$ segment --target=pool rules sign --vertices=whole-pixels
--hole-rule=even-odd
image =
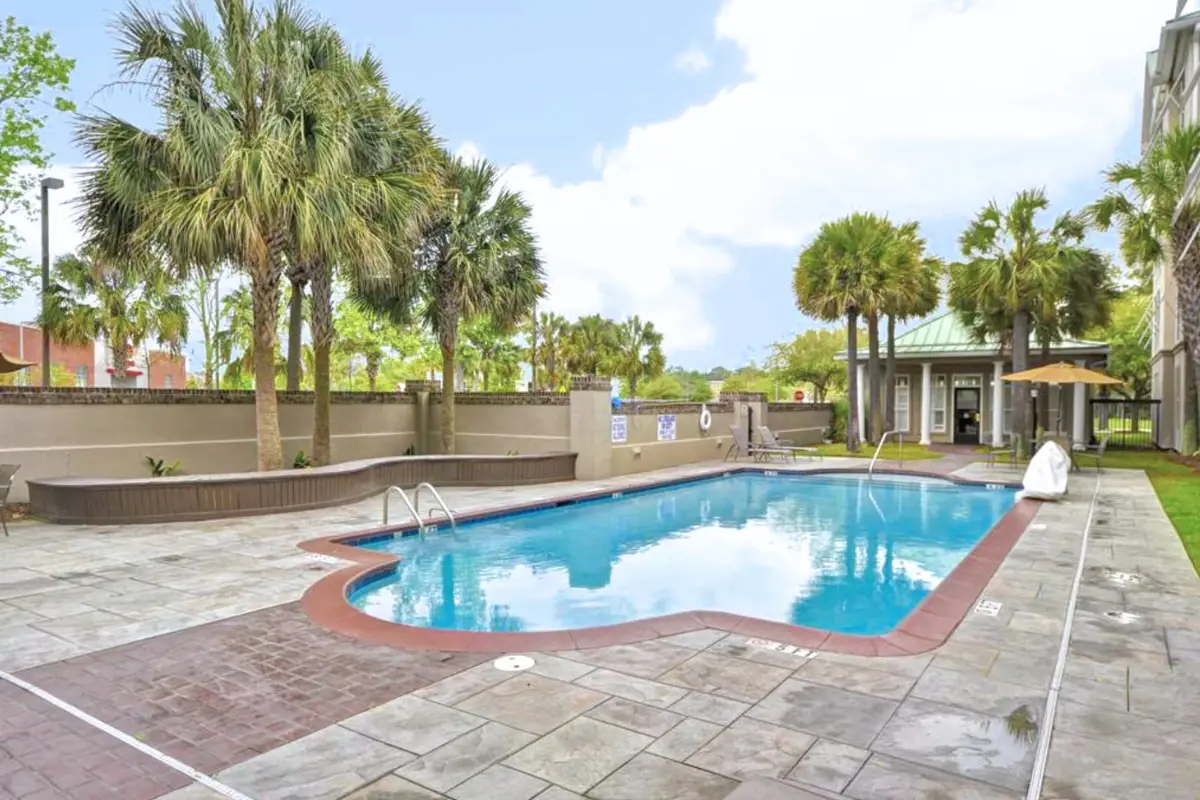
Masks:
[[[658,441],[672,441],[676,439],[676,416],[673,414],[659,415],[657,419],[658,424],[657,429],[657,435]]]
[[[611,419],[612,420],[611,433],[611,441],[614,443],[623,443],[627,441],[627,417],[624,415],[613,415]]]

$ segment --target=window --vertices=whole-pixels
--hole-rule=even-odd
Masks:
[[[88,371],[86,365],[77,365],[75,373],[75,385],[78,387],[86,387],[88,384]]]
[[[908,376],[896,376],[894,399],[894,412],[896,428],[902,432],[910,432],[910,385]]]
[[[938,375],[933,377],[932,392],[932,427],[934,432],[944,433],[946,429],[946,409],[947,379],[945,375]]]
[[[163,389],[173,389],[173,376],[170,374],[165,374],[163,380]]]

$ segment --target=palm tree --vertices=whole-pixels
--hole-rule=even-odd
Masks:
[[[530,358],[535,377],[540,372],[544,379],[535,381],[538,386],[549,391],[562,391],[570,372],[569,367],[570,350],[569,345],[571,326],[566,318],[554,312],[544,312],[537,318],[536,331],[537,337],[536,352],[532,352]]]
[[[282,468],[275,375],[280,286],[288,261],[334,257],[383,269],[391,264],[388,238],[369,222],[410,179],[399,171],[367,192],[356,186],[353,172],[354,126],[345,124],[347,98],[355,98],[362,77],[334,29],[286,1],[260,9],[250,0],[217,0],[215,25],[191,5],[180,4],[169,15],[132,6],[115,20],[121,74],[145,89],[159,115],[157,127],[146,130],[106,112],[81,117],[76,139],[92,166],[82,184],[83,226],[88,240],[108,255],[139,250],[159,251],[179,270],[228,262],[248,275],[253,301],[253,353],[259,469]],[[313,149],[307,131],[318,131],[319,145]]]
[[[1185,449],[1190,452],[1196,449],[1195,433],[1200,419],[1197,399],[1200,394],[1200,246],[1190,240],[1200,221],[1200,205],[1194,193],[1186,196],[1187,175],[1200,154],[1200,125],[1192,124],[1174,129],[1164,137],[1137,163],[1120,162],[1105,174],[1112,190],[1088,209],[1099,230],[1107,230],[1114,224],[1120,228],[1120,249],[1125,262],[1140,271],[1143,280],[1159,266],[1172,270],[1177,288],[1176,306],[1195,377],[1185,388]]]
[[[499,329],[487,318],[482,318],[465,325],[462,332],[464,337],[475,352],[477,360],[477,368],[482,380],[482,391],[486,393],[492,390],[492,377],[497,378],[509,391],[519,372],[520,348],[513,342],[511,333],[506,333]]]
[[[596,314],[579,318],[570,328],[568,336],[568,367],[571,374],[592,375],[600,374],[610,361],[616,346],[617,332],[615,322]]]
[[[442,154],[436,145],[428,119],[418,105],[404,104],[390,97],[378,62],[369,54],[355,64],[359,78],[355,97],[347,103],[354,135],[348,177],[355,191],[370,196],[378,193],[387,200],[372,208],[366,221],[377,229],[388,249],[390,262],[383,268],[353,259],[341,259],[341,269],[353,284],[408,280],[403,273],[412,269],[412,255],[419,241],[422,225],[432,218],[438,202],[444,199],[441,183]],[[312,334],[314,355],[314,430],[311,461],[316,465],[328,464],[331,457],[331,412],[330,355],[335,335],[332,292],[336,254],[316,257],[308,261],[307,276],[311,283]]]
[[[895,333],[896,323],[926,316],[936,309],[940,300],[940,280],[945,268],[941,261],[926,255],[924,239],[920,236],[918,223],[911,222],[896,228],[888,260],[889,283],[883,310],[886,314],[886,363],[884,381],[884,430],[893,430],[895,426],[895,384],[896,380]]]
[[[1027,190],[1020,193],[1006,210],[994,202],[983,208],[959,238],[965,262],[951,265],[949,304],[978,342],[985,342],[991,336],[999,336],[1001,351],[1011,347],[1013,370],[1019,372],[1028,368],[1030,340],[1043,296],[1059,291],[1063,285],[1064,270],[1073,261],[1091,257],[1075,235],[1075,223],[1070,215],[1064,215],[1049,229],[1038,227],[1037,217],[1050,206],[1042,190]],[[1022,436],[1022,447],[1030,440],[1028,384],[1014,383],[1013,388],[1011,427],[1013,433]]]
[[[55,340],[74,345],[86,344],[103,335],[111,354],[113,386],[126,385],[129,354],[152,340],[177,352],[186,338],[188,317],[185,301],[168,279],[166,273],[155,265],[144,262],[119,262],[107,259],[93,249],[85,247],[80,253],[61,257],[54,264],[53,281],[39,322]]]
[[[655,328],[652,322],[642,320],[636,315],[627,319],[616,327],[615,346],[611,361],[614,374],[627,385],[629,398],[636,398],[637,386],[639,381],[656,378],[663,374],[665,367],[665,357],[661,348],[663,337]]]
[[[420,242],[412,258],[412,268],[383,282],[361,282],[355,292],[363,303],[399,322],[409,318],[420,300],[419,315],[438,341],[442,359],[443,386],[440,406],[443,453],[455,453],[455,393],[456,355],[460,322],[486,316],[500,331],[511,332],[529,315],[536,299],[545,291],[534,234],[529,229],[530,209],[519,194],[498,187],[498,169],[484,160],[469,162],[446,156],[445,186],[449,194],[422,228]]]
[[[799,256],[793,275],[793,287],[799,310],[822,321],[832,322],[845,318],[847,322],[847,397],[848,401],[847,450],[857,451],[860,443],[860,426],[858,416],[857,338],[860,315],[875,320],[875,331],[888,277],[886,267],[889,247],[895,246],[895,228],[885,219],[872,214],[856,213],[823,225],[814,240]],[[878,372],[877,344],[875,366],[869,371]]]

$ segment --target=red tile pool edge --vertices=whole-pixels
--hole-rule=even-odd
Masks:
[[[692,611],[600,627],[558,631],[502,633],[454,631],[418,627],[377,619],[354,608],[347,599],[351,586],[374,572],[384,570],[397,561],[397,557],[356,547],[347,543],[415,527],[412,523],[308,540],[298,545],[303,550],[356,562],[315,582],[302,597],[302,608],[314,622],[331,631],[370,643],[410,649],[489,653],[574,650],[638,642],[704,628],[712,628],[798,647],[865,656],[895,656],[924,653],[942,644],[962,620],[1036,514],[1038,502],[1019,499],[940,585],[890,633],[879,636],[855,636],[724,612]],[[457,519],[464,521],[588,499],[610,497],[616,488],[463,514]],[[734,472],[767,471],[770,467],[739,465],[687,479],[691,480]],[[887,473],[937,478],[970,485],[977,483],[914,470],[887,470]],[[676,479],[629,486],[626,491],[654,488],[687,481]],[[806,475],[861,470],[805,470]]]

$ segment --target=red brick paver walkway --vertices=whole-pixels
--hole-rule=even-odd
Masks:
[[[70,798],[74,800],[148,800],[189,782],[173,770],[42,700],[10,684],[0,682],[0,800],[49,800],[53,798]]]
[[[20,677],[208,775],[482,662],[486,656],[406,651],[356,642],[318,628],[292,603],[23,671]],[[76,761],[70,748],[82,746],[78,741],[50,737],[35,765],[22,763],[22,770],[50,782],[54,763]],[[20,723],[10,724],[0,704],[0,730],[22,743],[37,737],[42,717],[25,712]],[[156,779],[173,788],[188,783],[186,777],[156,773]],[[137,758],[117,761],[135,766],[146,757],[110,738]],[[89,743],[104,735],[94,730],[84,739]],[[7,768],[0,752],[0,777]]]

